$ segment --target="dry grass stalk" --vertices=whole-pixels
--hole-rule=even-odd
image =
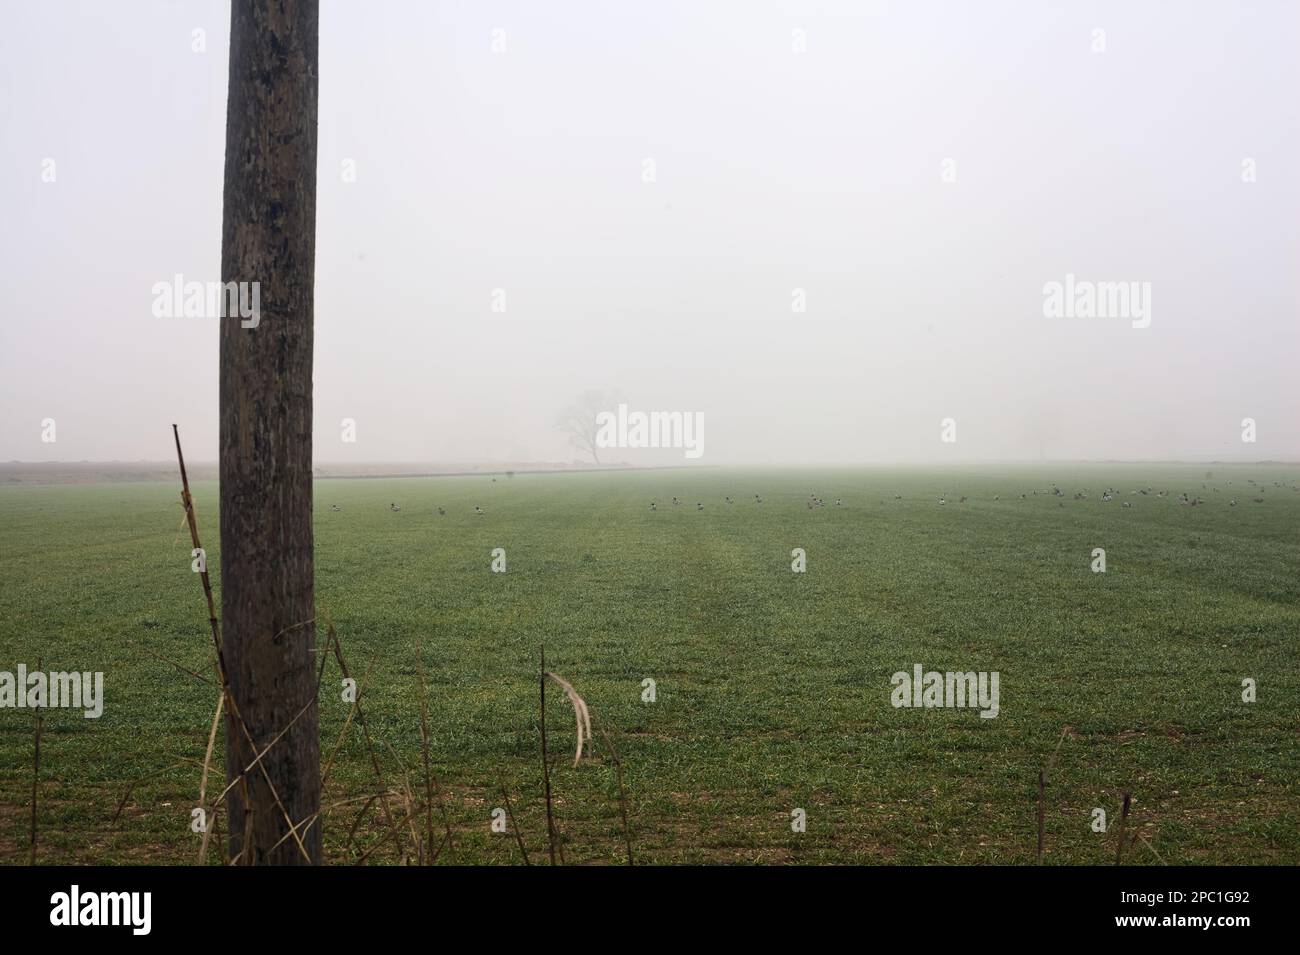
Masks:
[[[1037,807],[1036,821],[1037,825],[1037,845],[1036,860],[1038,864],[1042,864],[1045,847],[1045,792],[1046,778],[1053,768],[1057,757],[1067,736],[1072,732],[1072,727],[1066,724],[1063,728],[1055,749],[1038,774]]]
[[[252,844],[253,810],[251,805],[245,814],[245,824],[240,851],[230,858],[228,864],[234,866],[241,864],[252,865],[252,859],[244,860],[245,853]]]
[[[1115,865],[1121,865],[1124,849],[1124,836],[1128,818],[1131,808],[1132,797],[1130,792],[1124,791],[1123,796],[1121,815],[1118,831],[1116,855]]]
[[[510,798],[504,782],[501,782],[501,790],[505,804],[506,810],[511,822],[517,845],[521,853],[525,865],[530,867],[531,863],[524,844]]]
[[[217,730],[224,708],[225,694],[218,697],[218,704],[214,714],[205,755],[201,780],[199,805],[206,813],[206,788],[209,771],[214,750]],[[198,859],[200,865],[205,865],[212,826],[205,823]],[[214,820],[217,808],[213,806]]]
[[[376,843],[353,863],[359,865],[364,864],[369,857],[379,848],[384,845],[386,840],[381,840]],[[402,864],[406,864],[409,858],[409,853],[405,845],[402,845],[398,861]],[[399,799],[404,797],[402,792],[389,790],[381,795],[392,796]]]
[[[179,439],[178,425],[172,424],[182,482],[182,501],[194,548],[201,548],[196,517]],[[208,609],[210,626],[213,640],[219,654],[221,650],[221,642],[220,631],[210,579],[205,565],[200,573]],[[226,671],[222,660],[222,672]]]
[[[350,851],[353,845],[356,832],[359,827],[361,822],[373,804],[381,797],[379,793],[370,796],[355,818],[353,824],[349,830],[345,846],[345,852]]]
[[[417,827],[419,812],[418,804],[411,786],[409,771],[404,762],[389,742],[385,741],[384,745],[393,759],[400,769],[402,786],[399,793],[405,805],[406,813],[406,822],[409,828],[411,836],[411,842],[415,849],[417,866],[424,864],[424,854],[423,843]],[[409,853],[404,849],[403,856],[404,865],[409,859]]]
[[[396,823],[383,791],[386,787],[376,751],[361,704],[361,697],[359,691],[355,701],[357,721],[361,728],[370,757],[373,771],[381,789],[379,803],[399,857],[405,858],[406,852]],[[341,648],[341,643],[331,622],[328,626],[329,643],[332,647],[342,675],[345,680],[351,678]]]
[[[362,693],[362,686],[367,684],[367,680],[357,682],[355,696],[335,744],[328,757],[322,770],[321,789],[325,791],[333,764],[346,737],[359,708],[359,703]],[[318,691],[323,682],[324,671],[330,651],[336,638],[336,632],[331,621],[327,625],[327,642],[322,654],[320,669],[318,676]]]
[[[350,708],[344,724],[333,748],[329,755],[322,773],[322,790],[324,791],[334,762],[351,726],[358,708],[355,699]],[[360,684],[358,684],[357,693],[357,701],[361,694]]]
[[[615,763],[620,801],[620,810],[622,821],[623,832],[629,867],[634,865],[626,796],[621,759],[607,732],[602,729],[602,736],[610,751],[611,757]]]
[[[214,811],[212,826],[214,833],[213,838],[221,852],[223,863],[229,864],[228,844],[222,839],[221,818],[221,813],[219,809]]]
[[[1161,855],[1157,852],[1152,843],[1148,840],[1146,836],[1140,833],[1134,833],[1134,843],[1140,840],[1152,853],[1162,865],[1168,865]]]
[[[40,766],[40,745],[43,726],[42,721],[42,708],[37,706],[34,716],[34,747],[33,772],[31,790],[30,843],[30,864],[35,866],[37,858],[38,830],[38,789]],[[43,660],[38,657],[37,669],[38,673],[43,667]]]
[[[211,685],[216,685],[211,679],[166,657],[151,650],[146,647],[144,653],[172,666],[181,672],[191,676],[204,683]]]
[[[355,803],[363,799],[373,802],[375,795],[368,796],[362,795],[360,796],[348,797],[323,806],[304,820],[301,827],[304,833],[319,820],[324,818],[330,812],[337,808]],[[289,838],[289,833],[279,839],[271,848],[271,852],[280,846]]]
[[[200,765],[197,760],[185,758],[180,761],[155,772],[151,772],[131,781],[126,788],[117,806],[114,814],[110,822],[110,828],[116,825],[135,788],[141,783],[165,774],[173,770],[187,766]]]
[[[541,666],[539,678],[540,708],[540,736],[541,756],[544,780],[544,789],[548,836],[548,850],[552,866],[556,865],[556,837],[550,781],[550,772],[547,754],[547,741],[545,719],[545,698],[546,676],[544,650],[544,644],[541,649]]]
[[[592,735],[589,713],[586,703],[567,681],[553,672],[546,671],[544,675],[554,681],[563,690],[573,706],[575,713],[577,745],[573,766],[578,767],[583,751],[585,741],[590,752],[590,742]]]

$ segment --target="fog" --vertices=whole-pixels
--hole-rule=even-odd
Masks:
[[[1293,460],[1300,456],[1295,379],[1300,348],[1300,131],[1295,117],[1300,9],[1295,3],[1006,3],[476,2],[322,4],[315,361],[316,461],[565,462],[585,458],[555,421],[583,393],[600,392],[605,406],[703,416],[703,454],[689,462],[681,449],[607,449],[601,460],[651,464],[788,464],[1082,459]],[[156,316],[156,282],[219,281],[228,3],[8,4],[1,38],[0,275],[8,313],[0,328],[0,461],[166,460],[176,421],[194,461],[217,456],[217,319]],[[1046,285],[1138,283],[1123,315],[1045,315]]]

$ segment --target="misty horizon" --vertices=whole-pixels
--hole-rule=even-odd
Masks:
[[[1275,2],[1226,19],[1211,4],[1164,12],[1107,3],[1063,10],[1026,2],[983,10],[897,3],[538,10],[516,3],[333,9],[322,19],[315,308],[315,461],[321,464],[584,460],[556,419],[590,391],[641,410],[698,413],[708,425],[701,464],[726,466],[1085,461],[1288,461],[1300,459],[1293,379],[1300,346],[1297,287],[1300,131],[1277,112],[1270,91],[1298,86],[1292,50],[1300,9]],[[229,5],[144,3],[127,7],[22,6],[0,41],[7,141],[0,190],[10,215],[0,268],[16,319],[0,328],[0,461],[168,461],[175,421],[193,461],[217,460],[217,318],[186,318],[180,301],[157,305],[159,283],[218,283]],[[688,465],[679,449],[622,449],[609,458],[640,466]]]

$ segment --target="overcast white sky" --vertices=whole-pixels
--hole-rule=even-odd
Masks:
[[[1289,2],[917,2],[769,3],[705,0],[412,3],[326,1],[321,14],[315,385],[317,462],[569,460],[577,455],[553,421],[585,389],[616,390],[633,409],[701,411],[707,420],[704,463],[911,461],[1029,458],[1300,458],[1296,376],[1300,349],[1300,136],[1296,116],[1300,4]],[[173,277],[215,282],[219,277],[229,3],[71,2],[7,3],[0,39],[0,289],[0,460],[167,460],[175,421],[194,460],[216,458],[217,323],[152,315],[153,284]],[[1043,286],[1070,273],[1080,280],[1150,282],[1151,320],[1043,317]],[[679,463],[680,451],[612,455],[650,463]],[[957,419],[957,444],[940,443],[943,417]],[[1257,420],[1257,444],[1240,441],[1242,418]],[[357,420],[356,444],[339,440],[343,417]],[[57,443],[41,443],[43,418],[57,420]],[[791,311],[793,289],[805,289],[807,312]],[[194,29],[206,30],[206,53],[192,52]],[[506,291],[506,314],[491,311],[496,288]],[[55,160],[55,182],[42,182],[43,160]],[[355,160],[356,182],[343,182],[343,160]]]

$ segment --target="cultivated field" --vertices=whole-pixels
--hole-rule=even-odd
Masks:
[[[600,732],[609,732],[623,760],[636,862],[1033,863],[1038,772],[1053,755],[1044,802],[1047,862],[1113,864],[1121,792],[1134,794],[1125,862],[1300,863],[1300,467],[1092,465],[993,470],[687,471],[317,481],[316,520],[318,619],[335,624],[391,789],[402,785],[402,763],[421,792],[418,678],[427,684],[432,760],[455,836],[441,862],[520,863],[515,837],[489,829],[505,781],[532,861],[546,857],[538,730],[538,652],[587,699],[597,736],[594,757],[572,768],[573,714],[558,688],[547,690],[557,818],[569,863],[625,862],[616,775]],[[217,690],[166,661],[212,676],[205,610],[175,483],[0,487],[0,668],[105,671],[103,718],[47,710],[41,747],[38,860],[45,862],[194,862],[200,838],[190,828]],[[397,862],[373,805],[348,837],[368,794],[379,788],[355,722],[328,774],[326,804],[340,803],[323,823],[328,861]],[[32,710],[0,709],[0,858],[12,864],[27,860],[33,733]],[[920,663],[927,669],[1000,672],[1000,715],[987,720],[974,709],[894,709],[889,677]],[[349,711],[331,662],[321,691],[323,753],[331,752]],[[219,568],[215,483],[194,487],[209,564]],[[1090,829],[1094,807],[1108,811],[1110,833]],[[806,549],[807,573],[791,573],[791,549]],[[507,573],[490,572],[491,550],[506,549]],[[1242,679],[1257,680],[1258,702],[1242,702]],[[793,809],[806,809],[807,832],[792,832]],[[1106,549],[1106,573],[1091,572],[1096,547]],[[656,680],[657,701],[642,702],[644,679]]]

